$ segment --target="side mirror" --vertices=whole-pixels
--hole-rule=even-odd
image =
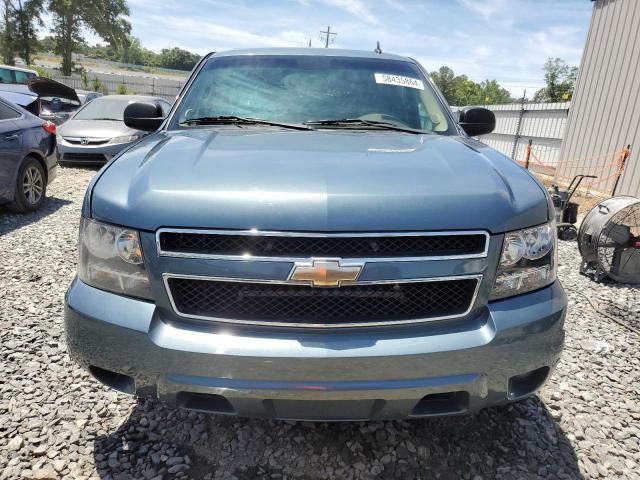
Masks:
[[[137,102],[129,104],[125,109],[124,114],[124,123],[129,127],[138,130],[152,132],[157,130],[164,120],[163,112],[159,104],[144,102]]]
[[[496,121],[494,113],[486,108],[478,107],[468,107],[461,110],[459,116],[459,124],[469,136],[476,136],[490,133],[495,129]]]

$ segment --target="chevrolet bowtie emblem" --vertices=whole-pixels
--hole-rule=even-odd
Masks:
[[[356,265],[342,266],[338,260],[314,260],[309,263],[296,263],[293,268],[289,280],[293,282],[307,283],[314,287],[339,287],[342,282],[353,282],[357,280],[362,270],[363,265]]]

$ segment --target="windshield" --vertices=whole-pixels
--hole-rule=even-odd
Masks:
[[[171,128],[179,128],[193,119],[232,116],[254,118],[276,122],[300,123],[327,120],[360,119],[369,121],[390,123],[413,129],[439,133],[453,133],[440,102],[417,66],[410,62],[398,60],[325,56],[253,55],[210,58],[195,79],[173,117]],[[350,123],[340,124],[313,125],[318,128],[375,128],[373,124]]]
[[[125,108],[135,101],[128,98],[102,97],[94,100],[88,103],[74,116],[74,120],[106,120],[123,121],[123,116]]]

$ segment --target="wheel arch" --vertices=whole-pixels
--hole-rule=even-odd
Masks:
[[[36,150],[32,151],[28,151],[21,161],[18,167],[18,172],[24,162],[30,157],[31,157],[37,160],[43,169],[45,177],[45,182],[48,183],[49,178],[49,174],[48,167],[44,158],[41,153]]]

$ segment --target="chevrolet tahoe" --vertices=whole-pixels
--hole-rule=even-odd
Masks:
[[[567,299],[556,277],[557,251],[553,209],[544,187],[523,167],[473,138],[495,128],[495,116],[483,108],[464,108],[455,117],[419,62],[396,55],[332,49],[257,49],[208,54],[198,63],[167,115],[153,103],[132,103],[123,114],[128,127],[152,132],[108,162],[90,183],[82,206],[78,273],[66,295],[65,324],[69,353],[99,381],[125,393],[157,399],[176,407],[218,414],[321,421],[408,418],[462,414],[527,398],[539,390],[552,372],[563,347]]]

